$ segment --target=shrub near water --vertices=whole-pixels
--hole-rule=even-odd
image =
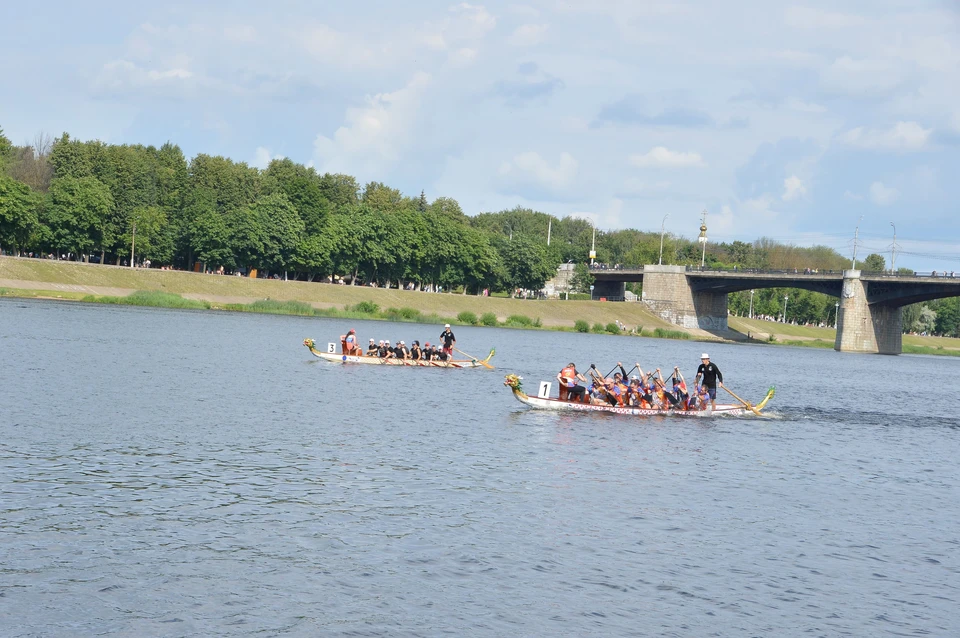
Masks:
[[[606,332],[613,334],[619,334],[621,331],[619,326],[613,322],[609,322],[605,327]]]
[[[100,303],[181,309],[209,309],[211,306],[209,302],[182,298],[180,295],[158,291],[137,291],[125,297],[96,297],[92,299]]]
[[[457,316],[457,320],[464,324],[471,325],[476,325],[478,321],[478,317],[475,313],[467,311],[462,311]]]
[[[574,326],[575,331],[581,333],[588,333],[590,328],[588,322],[584,320],[576,320]]]
[[[346,310],[368,314],[375,314],[379,311],[379,307],[376,303],[369,301],[362,301],[351,307],[347,305]]]
[[[605,331],[605,327],[602,323],[596,322],[592,327],[592,332],[597,333],[604,333]]]
[[[533,325],[533,321],[528,317],[524,315],[510,315],[507,319],[505,323],[506,326],[515,327],[530,327]]]
[[[302,316],[316,316],[315,309],[310,305],[306,303],[298,301],[281,301],[266,299],[264,300],[259,300],[242,307],[243,311],[273,314],[284,314]]]
[[[393,321],[401,321],[406,322],[417,321],[421,321],[423,318],[419,310],[407,307],[404,307],[399,309],[393,308],[386,309],[382,314],[386,318]]]
[[[497,326],[497,318],[494,312],[488,312],[481,315],[480,319],[480,323],[485,326]]]
[[[685,332],[660,328],[656,328],[654,331],[654,337],[659,338],[690,340],[690,335]]]

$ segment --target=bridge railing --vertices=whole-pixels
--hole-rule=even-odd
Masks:
[[[799,268],[789,269],[770,269],[740,268],[736,266],[732,268],[715,268],[686,265],[686,272],[693,273],[719,273],[752,274],[764,275],[768,274],[793,275],[807,275],[842,274],[843,270]],[[861,275],[872,277],[886,277],[894,279],[902,277],[955,278],[960,278],[960,271],[933,271],[929,273],[912,271],[908,272],[873,271],[861,270]],[[615,271],[643,271],[644,265],[606,264],[596,263],[589,266],[590,270],[594,272]]]

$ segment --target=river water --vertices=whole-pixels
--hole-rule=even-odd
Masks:
[[[117,307],[0,299],[0,636],[149,636],[344,635],[357,636],[960,636],[960,420],[955,388],[960,359],[916,356],[880,357],[771,346],[713,345],[677,341],[481,328],[456,328],[459,347],[481,357],[495,345],[497,371],[348,367],[317,360],[300,344],[308,336],[323,344],[353,326],[361,337],[433,340],[442,329],[434,326]],[[757,401],[771,384],[778,388],[769,419],[636,420],[612,415],[565,415],[530,411],[501,385],[505,372],[519,372],[531,393],[569,360],[607,370],[618,360],[693,372],[705,347],[736,393]]]

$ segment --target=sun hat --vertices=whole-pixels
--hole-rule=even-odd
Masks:
[[[452,327],[450,325],[450,324],[444,324],[446,325],[443,327],[448,328]]]
[[[708,359],[710,358],[708,354],[706,353],[702,353],[701,358],[702,359]]]
[[[351,328],[350,330],[349,328],[348,334],[353,333],[355,333],[355,329]]]
[[[370,338],[369,340],[371,343],[375,342],[375,339],[374,338]]]

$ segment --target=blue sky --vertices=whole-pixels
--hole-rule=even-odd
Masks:
[[[627,227],[658,231],[665,214],[667,231],[694,238],[704,209],[711,241],[753,240],[761,235],[800,245],[826,244],[850,255],[855,227],[860,223],[861,253],[889,252],[896,223],[899,265],[924,270],[960,270],[960,5],[950,0],[874,0],[870,2],[678,2],[607,0],[545,0],[519,3],[235,1],[148,3],[93,1],[25,3],[6,8],[0,57],[7,76],[0,94],[0,124],[15,143],[25,143],[40,131],[117,143],[179,143],[189,157],[203,151],[262,166],[276,155],[395,186],[407,193],[454,197],[469,214],[523,205],[554,214],[589,217],[603,230]]]

